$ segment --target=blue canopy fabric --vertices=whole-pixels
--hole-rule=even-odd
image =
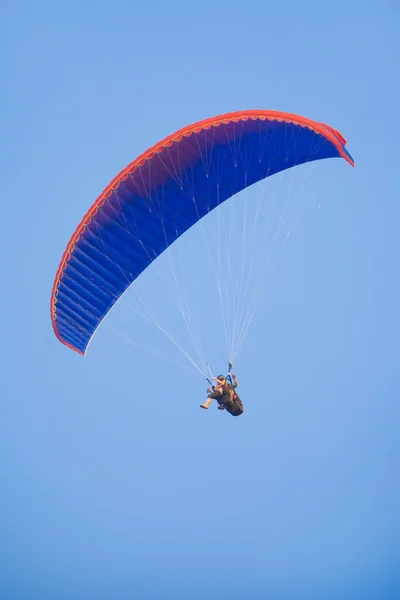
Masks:
[[[158,143],[131,163],[115,177],[87,212],[68,243],[55,278],[51,299],[51,316],[55,334],[62,343],[81,354],[85,354],[89,343],[100,323],[130,284],[172,243],[204,216],[233,195],[258,181],[296,165],[327,158],[341,157],[354,166],[353,160],[345,148],[346,142],[339,132],[327,126],[296,115],[271,111],[254,110],[231,113],[202,121],[182,129]]]

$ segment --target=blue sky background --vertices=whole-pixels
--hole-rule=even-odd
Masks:
[[[398,2],[264,2],[142,3],[116,2],[7,2],[1,6],[3,71],[1,172],[2,176],[2,358],[3,370],[0,429],[0,596],[5,599],[134,599],[396,598],[400,592],[399,357],[398,198],[399,12]],[[49,312],[50,290],[62,251],[81,217],[111,178],[140,152],[178,128],[219,113],[250,108],[285,110],[329,123],[341,131],[357,164],[353,170],[343,160],[319,165],[319,173],[327,177],[322,210],[312,212],[288,244],[270,284],[268,303],[262,305],[236,364],[246,411],[240,419],[197,407],[204,396],[203,380],[123,342],[109,326],[128,327],[137,341],[147,337],[147,329],[121,302],[96,336],[85,359],[62,346],[53,335]],[[322,193],[320,174],[302,195]],[[198,304],[208,303],[206,280]],[[180,329],[176,314],[168,325]]]

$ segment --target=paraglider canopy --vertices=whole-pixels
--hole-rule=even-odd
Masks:
[[[51,317],[55,334],[62,343],[84,355],[92,336],[111,308],[131,283],[171,244],[205,215],[236,193],[260,180],[297,165],[326,158],[341,157],[353,166],[353,160],[345,148],[346,141],[337,131],[326,125],[293,114],[263,110],[251,110],[225,114],[198,122],[182,129],[164,139],[139,156],[117,175],[100,195],[82,219],[71,238],[64,253],[55,278],[51,298]]]

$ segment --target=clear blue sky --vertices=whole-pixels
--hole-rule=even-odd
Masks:
[[[0,429],[0,596],[6,600],[215,599],[355,598],[392,600],[400,595],[399,374],[399,340],[398,225],[400,218],[398,182],[400,14],[397,1],[247,3],[209,2],[24,2],[14,1],[1,5],[3,70],[0,109],[2,116],[2,358],[3,370]],[[110,179],[140,152],[178,128],[218,113],[251,107],[289,111],[328,123],[341,131],[356,162],[355,170],[339,160],[331,170],[322,209],[312,213],[288,245],[271,283],[268,305],[262,305],[236,364],[246,411],[239,419],[197,406],[205,394],[202,380],[122,341],[105,321],[84,359],[61,345],[53,335],[49,313],[51,287],[61,254],[79,219]],[[139,341],[147,330],[122,303],[111,315],[120,330],[125,324]],[[179,327],[177,316],[171,314],[170,328]],[[207,301],[207,282],[198,303]]]

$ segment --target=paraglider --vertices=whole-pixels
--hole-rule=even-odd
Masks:
[[[51,297],[51,319],[55,334],[62,343],[80,354],[85,355],[93,336],[106,316],[128,287],[168,248],[196,223],[237,193],[275,174],[305,163],[338,157],[353,165],[353,159],[345,148],[346,142],[339,132],[329,126],[294,114],[264,110],[248,110],[224,114],[189,125],[162,140],[140,155],[116,176],[87,211],[68,243],[55,277]],[[240,399],[224,378],[217,383],[222,390],[219,407],[233,414],[240,414],[244,411]],[[254,310],[242,310],[236,304],[234,322],[240,340],[248,329],[237,324],[239,317],[251,318]],[[244,296],[240,292],[238,302]],[[223,324],[229,329],[229,322]]]
[[[238,384],[238,382],[235,374],[229,373],[226,377],[220,374],[217,378],[213,377],[212,378],[217,384],[207,389],[209,395],[204,403],[199,406],[204,409],[208,409],[213,399],[217,401],[219,410],[226,410],[233,416],[240,416],[243,412],[243,404],[236,391]]]

